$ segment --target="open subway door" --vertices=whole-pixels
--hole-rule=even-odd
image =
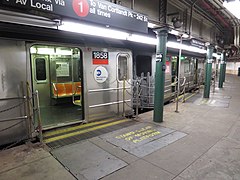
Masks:
[[[110,49],[96,48],[86,48],[84,56],[85,61],[84,62],[86,73],[85,71],[87,81],[86,90],[86,101],[85,99],[86,119],[89,121],[99,120],[109,118],[116,118],[126,116],[132,114],[132,103],[131,99],[132,89],[131,85],[132,73],[132,56],[129,50]]]
[[[34,91],[38,90],[39,94],[40,104],[40,109],[43,126],[44,128],[60,126],[67,124],[81,121],[83,119],[82,102],[82,72],[81,57],[81,53],[80,49],[76,48],[62,47],[57,46],[41,45],[33,45],[30,49],[31,60],[32,66],[32,71],[33,89]]]

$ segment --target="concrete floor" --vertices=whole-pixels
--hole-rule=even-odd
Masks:
[[[120,160],[126,164],[119,169],[101,178],[104,180],[121,180],[125,179],[132,180],[149,180],[153,179],[162,180],[240,180],[240,113],[239,109],[240,105],[240,77],[234,76],[227,76],[223,89],[216,89],[214,94],[211,94],[210,100],[201,100],[202,95],[197,95],[183,104],[181,102],[179,108],[180,113],[175,113],[175,104],[169,104],[164,107],[164,122],[160,124],[161,126],[179,131],[187,134],[186,136],[164,147],[157,150],[152,153],[140,158],[107,141],[100,137],[96,137],[86,140],[90,143]],[[58,162],[50,153],[35,145],[24,145],[8,150],[0,152],[0,180],[23,179],[55,179],[60,180],[75,179],[75,177]],[[153,124],[152,119],[153,112],[148,112],[140,115],[140,122]],[[80,179],[87,179],[83,175]],[[79,163],[83,163],[80,158]]]

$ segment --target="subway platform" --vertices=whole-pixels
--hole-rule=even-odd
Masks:
[[[125,179],[132,180],[149,180],[153,179],[162,180],[225,180],[240,179],[240,113],[239,109],[240,105],[240,78],[233,75],[228,75],[224,84],[224,88],[220,89],[216,88],[214,92],[211,92],[209,99],[203,99],[201,91],[190,98],[184,103],[179,103],[179,113],[175,113],[175,103],[168,104],[164,108],[164,123],[154,123],[152,120],[153,112],[151,111],[140,115],[138,120],[134,123],[126,127],[80,141],[54,149],[50,149],[46,146],[30,143],[0,152],[0,180],[10,180],[14,179],[23,180],[39,179],[64,180],[79,179],[84,180],[88,179],[119,180]]]

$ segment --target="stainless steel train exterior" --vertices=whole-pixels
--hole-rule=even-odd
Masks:
[[[131,90],[132,68],[132,55],[131,50],[114,48],[102,48],[90,46],[81,46],[51,43],[29,43],[25,41],[19,40],[0,39],[0,71],[1,75],[0,82],[0,96],[1,102],[0,119],[0,145],[12,143],[21,140],[29,138],[29,134],[34,137],[34,130],[38,125],[38,120],[40,116],[44,129],[85,121],[91,121],[108,117],[116,118],[120,116],[132,114]],[[40,109],[36,113],[37,101],[34,94],[38,90],[40,102],[39,100]],[[101,57],[93,57],[93,53],[98,53],[97,56],[101,56],[103,52],[107,53],[102,64]],[[127,89],[129,93],[124,93],[123,89]],[[123,102],[128,103],[124,107]]]
[[[138,68],[139,63],[147,70],[146,59],[136,56],[150,56],[150,65],[151,76],[154,77],[155,67],[155,50],[154,46],[142,45],[143,49],[137,47],[138,43],[132,43],[124,41],[115,41],[81,35],[76,36],[76,34],[59,32],[59,31],[40,28],[35,28],[24,25],[19,26],[11,24],[0,24],[0,36],[0,117],[0,146],[28,139],[36,136],[39,122],[41,120],[43,128],[47,129],[87,121],[87,122],[111,117],[116,118],[133,114],[133,95],[134,83],[141,72]],[[169,56],[167,63],[166,74],[166,93],[172,93],[171,83],[173,82],[173,76],[176,75],[176,57]],[[183,69],[182,73],[189,74],[190,70],[193,75],[202,65],[198,64],[198,68],[190,63],[196,64],[194,58],[187,61],[181,61]],[[171,56],[171,50],[167,53]],[[37,90],[39,96],[35,95]]]
[[[155,72],[156,60],[156,56],[152,49],[146,52],[142,51],[138,51],[138,50],[134,52],[134,71],[135,87],[137,80],[139,85],[138,90],[139,95],[138,100],[134,99],[134,107],[144,109],[148,108],[152,109],[154,105],[154,90],[155,78],[154,76]],[[181,57],[181,65],[180,82],[183,86],[180,86],[180,93],[184,91],[187,92],[200,87],[199,85],[203,84],[204,78],[204,64],[205,60],[204,56],[198,54],[198,56],[188,53],[183,53]],[[179,59],[178,55],[176,51],[175,52],[170,50],[167,55],[166,59],[165,82],[165,92],[164,96],[165,102],[172,100],[175,96],[177,90],[175,81],[178,75],[178,67]],[[136,97],[136,87],[134,93]]]

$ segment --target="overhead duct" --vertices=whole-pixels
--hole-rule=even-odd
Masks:
[[[217,12],[215,12],[217,11],[210,6],[212,5],[210,5],[204,0],[202,0],[201,3],[205,9],[211,12],[224,26],[230,29],[231,29],[231,25],[229,25],[229,23],[223,18],[225,17],[223,17]]]

